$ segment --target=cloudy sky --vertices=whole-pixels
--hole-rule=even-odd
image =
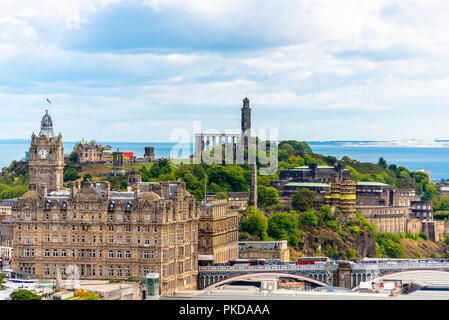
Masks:
[[[127,0],[1,0],[0,5],[0,112],[0,139],[29,138],[33,131],[37,133],[44,110],[49,108],[54,121],[55,131],[63,134],[64,140],[73,141],[82,138],[109,141],[169,141],[173,129],[192,130],[192,121],[201,121],[203,129],[238,129],[240,124],[240,109],[245,93],[250,98],[253,116],[253,128],[277,130],[280,139],[324,140],[449,139],[449,6],[446,0],[407,1],[357,0],[238,0]]]

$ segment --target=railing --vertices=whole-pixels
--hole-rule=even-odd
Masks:
[[[245,265],[223,266],[202,266],[197,269],[201,272],[216,271],[254,271],[258,272],[269,271],[285,271],[289,270],[294,271],[327,271],[325,270],[334,271],[339,267],[332,265],[331,266],[324,264],[318,264],[314,265],[259,265],[251,266]],[[353,264],[351,268],[354,271],[386,270],[396,270],[419,269],[449,269],[449,262],[428,262],[426,263],[389,263],[367,264]]]
[[[203,266],[199,267],[199,271],[240,271],[244,270],[259,271],[287,270],[315,271],[319,270],[320,271],[326,271],[328,266],[324,265],[263,265],[251,266],[243,265],[239,266],[238,264],[233,266]]]
[[[430,269],[434,268],[438,269],[439,268],[445,268],[449,269],[449,263],[439,262],[428,262],[424,263],[389,263],[367,264],[355,264],[352,266],[352,270],[358,270],[363,269],[361,270],[380,269],[416,269],[414,268],[423,269],[430,268]]]

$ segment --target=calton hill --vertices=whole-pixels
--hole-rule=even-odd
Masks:
[[[376,232],[375,228],[363,217],[357,213],[352,219],[345,219],[338,210],[333,210],[327,205],[318,210],[313,208],[313,190],[301,189],[291,198],[291,206],[287,206],[279,197],[276,189],[270,186],[270,181],[279,179],[279,171],[315,163],[319,166],[333,166],[339,161],[350,173],[351,177],[359,181],[378,182],[392,185],[397,188],[412,188],[421,196],[422,200],[433,200],[434,219],[447,219],[449,215],[449,196],[445,195],[438,198],[438,188],[424,172],[411,172],[405,167],[387,163],[382,157],[378,163],[363,163],[345,156],[340,160],[335,157],[316,154],[306,142],[289,140],[280,142],[278,146],[278,169],[274,175],[258,175],[258,208],[250,207],[240,215],[240,240],[288,240],[292,261],[301,256],[326,256],[337,259],[354,259],[366,257],[417,258],[449,258],[449,236],[436,242],[429,241],[424,233],[417,234],[407,233],[399,234]],[[216,193],[216,198],[228,198],[226,192],[246,192],[250,190],[251,180],[251,166],[247,164],[194,164],[177,160],[160,159],[154,162],[142,164],[125,163],[125,171],[140,170],[143,182],[176,180],[181,179],[185,181],[187,190],[199,200],[205,199],[205,190]],[[108,180],[113,190],[126,190],[128,186],[127,176],[110,177],[106,175],[112,167],[107,164],[76,164],[76,153],[73,151],[64,169],[64,183],[67,188],[72,181],[88,179],[93,182]],[[9,167],[3,168],[0,178],[0,199],[8,199],[18,197],[28,191],[29,173],[27,169],[18,167],[14,160]]]

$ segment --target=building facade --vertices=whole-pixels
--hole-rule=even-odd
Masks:
[[[201,216],[199,226],[199,246],[200,264],[205,265],[212,263],[225,263],[238,257],[238,244],[239,216],[238,212],[229,208],[229,202],[226,198],[222,200],[201,201]]]
[[[62,136],[54,137],[50,115],[46,114],[42,120],[41,132],[37,137],[33,134],[30,149],[30,189],[13,203],[11,227],[14,254],[13,269],[37,278],[55,278],[59,272],[64,277],[77,276],[81,279],[116,279],[143,278],[149,273],[159,273],[161,295],[172,295],[176,289],[196,289],[198,268],[198,227],[200,216],[200,209],[194,197],[187,192],[183,180],[145,183],[137,182],[128,192],[111,191],[108,181],[93,183],[89,181],[71,183],[70,189],[64,189],[62,183],[63,156]],[[114,164],[119,169],[123,168],[123,161]]]
[[[290,257],[287,240],[280,240],[278,241],[241,241],[238,243],[239,249],[239,258],[246,259],[259,259],[274,260],[278,260],[282,262],[290,262]]]
[[[81,141],[77,142],[76,146],[77,162],[80,163],[95,163],[108,162],[106,158],[110,158],[110,153],[104,153],[104,149],[110,150],[110,146],[98,145],[95,140],[88,142],[83,139]]]
[[[11,247],[13,246],[13,221],[12,216],[1,220],[0,223],[0,246]]]
[[[351,216],[355,214],[356,210],[356,180],[351,178],[349,170],[345,169],[339,164],[333,166],[317,166],[314,162],[308,166],[303,166],[280,171],[280,179],[271,181],[270,184],[279,191],[279,197],[284,200],[290,201],[292,195],[296,194],[301,189],[305,188],[315,192],[314,201],[314,207],[318,209],[325,204],[338,209],[346,216]]]
[[[11,216],[12,212],[12,207],[16,199],[5,199],[0,202],[0,220],[7,217]]]
[[[147,191],[142,191],[141,184],[135,185],[132,192],[112,192],[108,182],[91,183],[87,180],[83,185],[72,183],[70,191],[51,192],[44,197],[32,190],[20,197],[13,208],[14,216],[14,248],[15,256],[13,268],[29,274],[35,277],[54,278],[58,268],[63,277],[69,275],[71,270],[69,266],[74,265],[78,268],[80,279],[117,279],[140,278],[153,271],[160,274],[162,295],[171,295],[177,289],[196,289],[198,242],[198,231],[199,209],[193,196],[185,190],[185,185],[183,181],[154,183],[147,186]]]

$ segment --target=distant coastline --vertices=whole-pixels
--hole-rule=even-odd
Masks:
[[[307,143],[315,145],[338,145],[348,147],[354,146],[355,147],[388,147],[427,148],[449,148],[449,140],[441,139],[428,140],[406,139],[401,140],[359,140],[314,140],[306,141]],[[118,144],[140,144],[145,143],[152,144],[150,143],[163,144],[176,144],[176,142],[162,141],[154,141],[150,142],[142,141],[104,141],[98,140],[99,143]],[[29,143],[31,139],[0,139],[0,144],[5,143]],[[77,141],[64,141],[64,143],[71,144],[75,144]],[[279,142],[283,140],[278,140]]]
[[[433,140],[429,141],[419,140],[401,140],[399,141],[308,141],[314,153],[338,157],[337,159],[347,156],[361,162],[366,162],[377,163],[379,158],[382,157],[386,160],[388,164],[394,164],[407,167],[410,171],[419,170],[423,170],[430,171],[432,180],[439,180],[442,178],[449,179],[449,140]],[[186,156],[178,155],[172,156],[172,151],[177,142],[111,142],[98,140],[98,143],[105,144],[109,144],[113,150],[120,149],[121,151],[134,152],[135,156],[142,157],[144,153],[144,147],[148,145],[154,146],[155,157],[179,157],[183,158]],[[14,160],[19,160],[23,158],[29,147],[30,139],[0,139],[0,167],[7,167]],[[64,153],[69,154],[75,145],[76,141],[64,141]],[[193,143],[182,143],[183,152],[193,153]]]

